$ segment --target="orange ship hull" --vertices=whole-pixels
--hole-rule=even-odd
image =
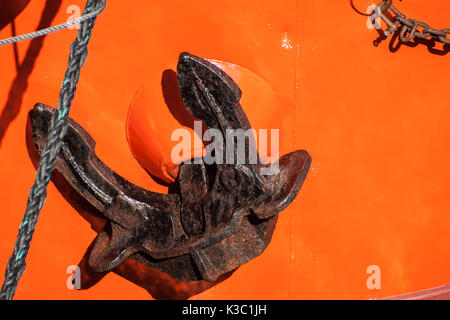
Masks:
[[[150,77],[158,77],[177,61],[180,52],[187,51],[202,57],[233,63],[260,76],[276,97],[278,107],[261,112],[253,105],[259,90],[273,100],[261,84],[247,86],[249,117],[261,125],[280,128],[281,154],[297,149],[307,149],[313,158],[311,170],[297,199],[280,216],[271,244],[261,256],[241,267],[228,278],[212,286],[204,283],[179,283],[130,261],[115,272],[100,276],[84,275],[85,290],[70,290],[67,285],[72,266],[82,263],[87,248],[96,235],[90,224],[64,198],[53,185],[49,184],[47,201],[42,211],[27,260],[27,269],[19,283],[15,299],[139,299],[160,298],[227,299],[370,299],[387,297],[449,284],[450,232],[450,155],[445,144],[450,139],[450,99],[448,93],[450,68],[448,46],[399,45],[390,38],[373,45],[379,34],[367,27],[367,18],[356,13],[347,1],[306,1],[302,0],[270,1],[152,1],[136,0],[132,2],[110,1],[97,21],[70,116],[82,125],[96,139],[98,156],[121,175],[137,185],[154,191],[167,192],[166,188],[153,180],[134,158],[127,140],[127,116],[133,99]],[[26,147],[27,113],[37,101],[56,107],[70,46],[77,30],[65,30],[45,37],[0,48],[0,187],[2,214],[0,229],[0,266],[5,266],[13,247],[35,171]],[[64,22],[85,4],[83,0],[17,1],[17,7],[0,20],[0,39]],[[447,27],[450,3],[446,1],[411,1],[397,4],[406,13],[441,28]],[[173,121],[155,113],[150,105],[146,114],[162,126],[173,126]],[[154,92],[158,110],[164,107],[161,88],[155,87]],[[163,144],[171,138],[161,130],[156,138]],[[155,150],[148,157],[164,158],[166,152]],[[354,1],[364,13],[369,1]]]

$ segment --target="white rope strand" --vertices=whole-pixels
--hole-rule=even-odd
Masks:
[[[80,17],[62,24],[61,24],[44,29],[36,31],[31,33],[20,35],[5,39],[0,40],[0,47],[5,45],[14,43],[39,37],[44,36],[50,33],[62,30],[67,28],[81,23],[91,19],[95,17],[101,13],[104,9],[107,1],[103,0],[101,7],[97,10],[84,15]]]

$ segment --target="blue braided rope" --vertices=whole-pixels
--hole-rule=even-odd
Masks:
[[[31,189],[27,203],[27,208],[23,218],[15,244],[13,253],[8,262],[5,274],[5,278],[0,295],[0,300],[11,300],[16,292],[18,282],[26,268],[26,263],[25,261],[39,215],[39,213],[45,202],[47,194],[46,190],[50,180],[51,174],[55,165],[57,155],[59,154],[62,140],[67,132],[68,124],[68,117],[71,105],[79,79],[81,70],[87,56],[87,47],[97,15],[102,12],[106,5],[106,0],[88,0],[83,13],[83,17],[91,17],[83,22],[82,22],[75,41],[72,44],[68,63],[68,67],[62,85],[59,98],[58,108],[51,120],[47,141],[41,156],[36,175],[35,182]]]

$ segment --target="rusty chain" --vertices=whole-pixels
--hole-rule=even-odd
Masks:
[[[431,28],[428,24],[425,23],[412,18],[408,18],[395,7],[393,5],[391,0],[384,0],[378,5],[379,11],[375,10],[373,14],[379,15],[382,20],[388,25],[388,29],[384,31],[385,36],[388,37],[392,34],[400,30],[399,37],[401,41],[405,43],[410,41],[415,37],[422,39],[434,39],[446,44],[450,44],[450,37],[446,37],[450,34],[450,29],[445,29],[439,30]]]

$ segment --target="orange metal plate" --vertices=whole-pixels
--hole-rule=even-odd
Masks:
[[[234,63],[250,70],[264,79],[274,91],[281,105],[279,119],[283,137],[281,154],[298,149],[308,149],[314,161],[309,175],[297,199],[281,216],[272,242],[263,255],[240,268],[227,280],[193,297],[201,299],[284,299],[379,298],[449,284],[450,180],[450,155],[445,144],[450,138],[449,53],[441,55],[430,52],[426,46],[389,48],[389,40],[373,46],[378,34],[366,27],[366,18],[356,14],[347,1],[207,1],[153,1],[135,0],[132,5],[125,1],[108,1],[108,8],[97,21],[71,114],[96,139],[98,156],[121,175],[140,186],[157,191],[166,190],[151,179],[134,159],[127,142],[125,129],[128,109],[135,94],[149,76],[162,73],[168,65],[173,65],[181,51],[189,51],[200,56]],[[2,270],[11,252],[35,172],[26,150],[25,139],[26,115],[35,102],[42,102],[56,107],[59,87],[66,67],[69,46],[77,31],[71,30],[50,35],[44,39],[19,43],[16,48],[22,66],[16,69],[13,46],[0,47],[0,192],[2,219],[0,226],[0,265]],[[51,183],[27,260],[27,267],[16,295],[17,299],[147,299],[152,298],[146,290],[112,272],[89,290],[67,290],[67,266],[78,264],[95,235],[89,224],[71,207]],[[398,4],[403,11],[438,28],[448,27],[449,2],[408,0]],[[46,1],[31,1],[14,22],[18,34],[36,30]],[[43,21],[49,25],[66,21],[70,15],[65,10],[71,5],[83,6],[83,0],[51,1]],[[366,268],[375,264],[381,269],[381,289],[368,290]],[[12,29],[8,26],[0,30],[0,38],[10,37]],[[364,12],[369,1],[354,1]]]

